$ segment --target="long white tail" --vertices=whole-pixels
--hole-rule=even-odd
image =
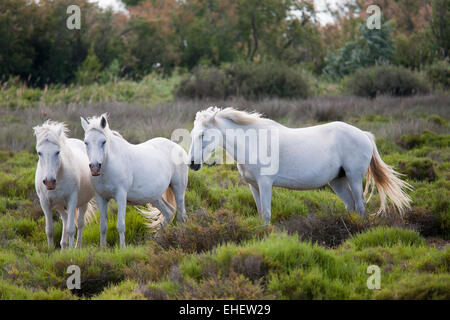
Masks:
[[[400,214],[403,215],[405,210],[410,208],[411,199],[405,190],[413,190],[412,186],[400,178],[401,174],[394,170],[394,168],[384,163],[380,156],[375,142],[375,138],[373,134],[369,132],[365,132],[369,137],[373,146],[373,154],[367,174],[366,185],[364,193],[365,195],[368,191],[371,185],[372,187],[372,191],[369,197],[370,200],[375,185],[379,194],[381,204],[377,215],[386,210],[387,202],[388,198]]]
[[[135,207],[147,221],[146,226],[151,229],[152,229],[159,226],[163,220],[163,216],[160,211],[156,208],[148,204],[147,206],[147,210],[142,209],[136,206]],[[175,210],[176,208],[176,204],[175,197],[173,191],[170,186],[168,188],[163,195],[163,199],[169,203]]]

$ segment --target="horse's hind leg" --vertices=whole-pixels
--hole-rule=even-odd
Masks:
[[[158,209],[163,215],[164,216],[164,220],[162,221],[161,226],[164,227],[170,223],[173,219],[174,216],[174,212],[167,207],[162,198],[158,200],[153,202],[152,201],[152,205]]]
[[[352,191],[351,191],[347,177],[343,176],[345,177],[337,178],[329,182],[330,186],[332,189],[339,197],[344,203],[345,206],[347,210],[354,211],[355,209],[355,200],[354,202]]]
[[[80,207],[79,210],[77,220],[77,233],[76,248],[81,248],[82,244],[82,235],[85,223],[85,213],[87,209],[88,205],[87,202],[86,204]]]
[[[348,174],[348,179],[353,196],[355,200],[355,208],[360,214],[364,216],[365,214],[365,201],[363,193],[363,185],[362,183],[364,174]]]

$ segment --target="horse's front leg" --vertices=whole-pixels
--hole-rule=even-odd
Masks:
[[[258,182],[259,191],[260,199],[260,209],[262,216],[262,217],[267,224],[270,224],[271,214],[271,199],[272,187],[273,181],[269,179],[265,178],[267,179],[260,179]]]
[[[258,214],[261,215],[262,215],[261,208],[261,201],[260,197],[259,188],[256,186],[255,188],[253,185],[249,184],[250,189],[252,193],[254,200],[256,204]]]
[[[123,248],[125,247],[125,220],[126,212],[127,194],[125,191],[121,191],[117,193],[116,198],[118,212],[117,229],[119,234],[120,242],[120,247]]]
[[[74,248],[75,226],[75,215],[77,208],[78,195],[77,194],[73,194],[71,198],[69,200],[67,206],[67,216],[66,233],[68,238],[68,242],[66,238],[66,236],[64,240],[63,241],[66,247],[67,241],[70,248]]]
[[[58,210],[58,211],[60,215],[62,223],[62,232],[60,242],[61,249],[64,249],[68,247],[68,243],[69,243],[67,235],[67,211],[62,208]]]
[[[106,242],[107,222],[107,208],[108,200],[107,200],[100,195],[96,193],[96,199],[97,203],[100,213],[100,246],[102,247],[106,247]]]
[[[85,223],[85,215],[88,205],[89,204],[85,204],[85,205],[79,208],[79,210],[77,220],[77,235],[76,248],[81,248],[82,244],[82,235]]]
[[[54,246],[53,236],[54,232],[53,218],[50,204],[46,201],[40,199],[40,204],[45,216],[45,230],[47,238],[48,246],[49,248],[53,248]]]

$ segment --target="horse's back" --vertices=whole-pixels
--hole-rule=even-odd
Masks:
[[[182,155],[187,157],[187,153],[186,152],[181,146],[174,142],[166,138],[160,137],[156,137],[136,146],[138,146],[144,150],[156,150],[161,153],[168,158],[173,160],[172,156],[174,153],[174,147],[176,151],[181,153]]]

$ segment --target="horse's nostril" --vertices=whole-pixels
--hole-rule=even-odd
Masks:
[[[99,163],[98,166],[99,170],[101,167],[101,163]]]
[[[45,186],[46,183],[46,179],[45,179],[42,181]]]
[[[93,164],[91,162],[89,165],[89,168],[93,169],[91,168],[93,168]]]
[[[191,165],[194,165],[194,160],[191,160]]]
[[[56,183],[56,179],[52,179],[52,183],[55,184]]]

